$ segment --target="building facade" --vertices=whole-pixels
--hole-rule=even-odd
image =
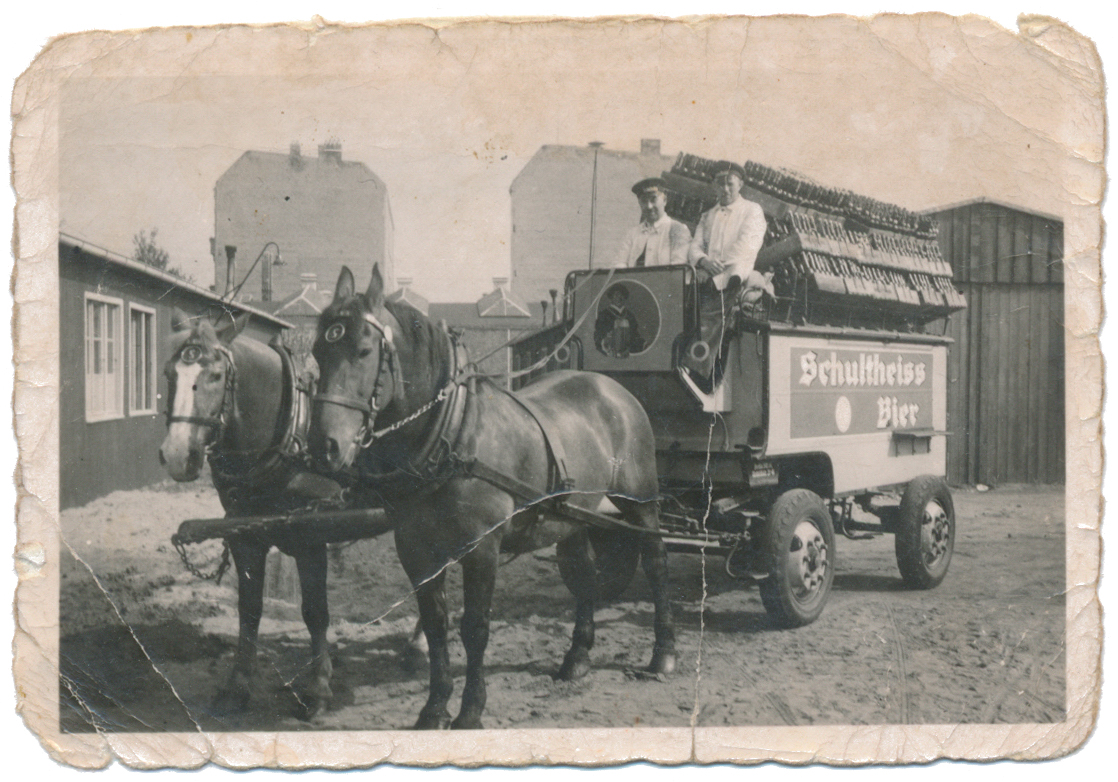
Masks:
[[[494,289],[475,302],[455,303],[429,303],[428,315],[432,320],[445,322],[447,326],[460,334],[460,343],[465,347],[468,360],[477,364],[479,372],[492,374],[498,385],[510,387],[507,376],[512,370],[509,342],[519,336],[542,326],[545,313],[542,302],[528,304],[513,298],[507,288],[507,279],[497,278],[494,282]]]
[[[171,331],[171,312],[176,307],[191,315],[204,315],[214,320],[224,311],[252,314],[244,334],[267,342],[288,324],[249,306],[224,304],[214,294],[165,273],[65,235],[59,241],[60,449],[60,508],[76,507],[115,490],[139,488],[168,478],[156,455],[166,432],[165,421],[167,382],[163,372]]]
[[[340,143],[321,144],[317,157],[305,157],[296,143],[287,154],[247,151],[216,181],[213,250],[215,290],[220,294],[243,282],[238,298],[245,301],[275,301],[299,292],[301,275],[314,273],[319,280],[335,280],[343,265],[365,270],[378,262],[385,281],[394,281],[393,222],[386,184],[363,163],[343,160]]]
[[[955,484],[1062,483],[1065,479],[1065,393],[1063,223],[1057,216],[1039,214],[985,199],[928,211],[940,221],[940,249],[954,269],[954,284],[967,298],[967,309],[952,315],[946,333],[953,338],[948,367],[948,480]]]
[[[532,303],[549,299],[550,289],[562,290],[566,275],[572,270],[610,266],[617,257],[626,232],[640,221],[640,209],[630,188],[641,179],[659,175],[670,168],[674,159],[660,154],[660,142],[654,139],[644,139],[639,152],[620,151],[593,146],[582,147],[551,145],[543,146],[524,167],[510,186],[512,226],[511,243],[511,293],[521,300]]]

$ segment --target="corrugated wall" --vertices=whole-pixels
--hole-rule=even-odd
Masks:
[[[948,478],[954,484],[1063,483],[1065,471],[1063,285],[1062,279],[1063,225],[1057,220],[990,203],[976,203],[941,212],[940,246],[953,265],[956,284],[968,299],[968,309],[952,317],[947,333],[954,339],[949,362],[948,428],[953,433],[948,442]]]

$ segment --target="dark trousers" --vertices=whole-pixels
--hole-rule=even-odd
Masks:
[[[699,338],[707,347],[705,356],[695,357],[704,351],[691,349],[685,352],[681,362],[691,373],[692,377],[703,390],[709,392],[720,382],[722,371],[722,356],[725,346],[727,332],[731,324],[739,290],[737,286],[721,291],[717,290],[712,281],[707,280],[699,284]]]

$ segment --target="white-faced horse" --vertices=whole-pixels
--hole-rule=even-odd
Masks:
[[[305,378],[299,378],[283,347],[273,347],[247,337],[238,338],[248,319],[225,317],[215,327],[202,318],[191,322],[182,312],[174,313],[171,355],[164,367],[169,386],[167,435],[160,449],[160,461],[176,481],[196,480],[208,454],[215,485],[228,518],[281,513],[302,508],[312,501],[335,496],[341,488],[333,481],[307,472],[295,458],[303,449],[309,401]],[[327,706],[332,666],[327,638],[327,545],[272,531],[267,537],[245,532],[227,538],[238,576],[239,636],[233,669],[214,701],[215,710],[228,713],[246,708],[257,670],[257,642],[263,606],[265,562],[273,544],[296,560],[301,589],[303,617],[311,637],[312,663],[308,682],[298,693],[301,717],[310,718]],[[414,637],[405,657],[414,666],[424,655]]]

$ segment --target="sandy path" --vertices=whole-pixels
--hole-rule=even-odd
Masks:
[[[808,627],[784,632],[770,625],[755,589],[744,589],[725,574],[721,558],[706,558],[706,596],[701,556],[670,556],[681,666],[666,682],[633,675],[651,654],[651,598],[640,572],[624,598],[599,610],[593,674],[573,685],[552,680],[570,637],[574,607],[548,551],[514,560],[500,572],[488,660],[487,727],[569,727],[689,724],[694,712],[699,725],[847,724],[1056,721],[1064,709],[1064,549],[1062,489],[1016,488],[988,492],[956,491],[958,537],[951,571],[940,588],[920,593],[902,589],[890,536],[859,542],[839,538],[835,588],[822,618]],[[197,581],[184,571],[168,541],[181,519],[221,514],[214,492],[200,483],[187,488],[122,492],[62,515],[65,541],[73,550],[62,558],[63,725],[88,731],[90,712],[107,729],[368,729],[409,727],[426,697],[426,681],[402,669],[399,656],[416,615],[390,536],[350,546],[333,558],[330,588],[336,695],[329,711],[309,724],[293,718],[293,698],[283,682],[293,680],[307,660],[307,635],[295,606],[273,599],[266,606],[262,674],[249,712],[223,720],[207,713],[209,701],[229,670],[236,631],[234,577],[217,586]],[[465,656],[455,636],[451,658],[459,694]],[[461,605],[457,571],[451,571],[451,606]],[[203,561],[221,551],[217,543],[193,553]],[[695,677],[701,648],[701,677]]]

